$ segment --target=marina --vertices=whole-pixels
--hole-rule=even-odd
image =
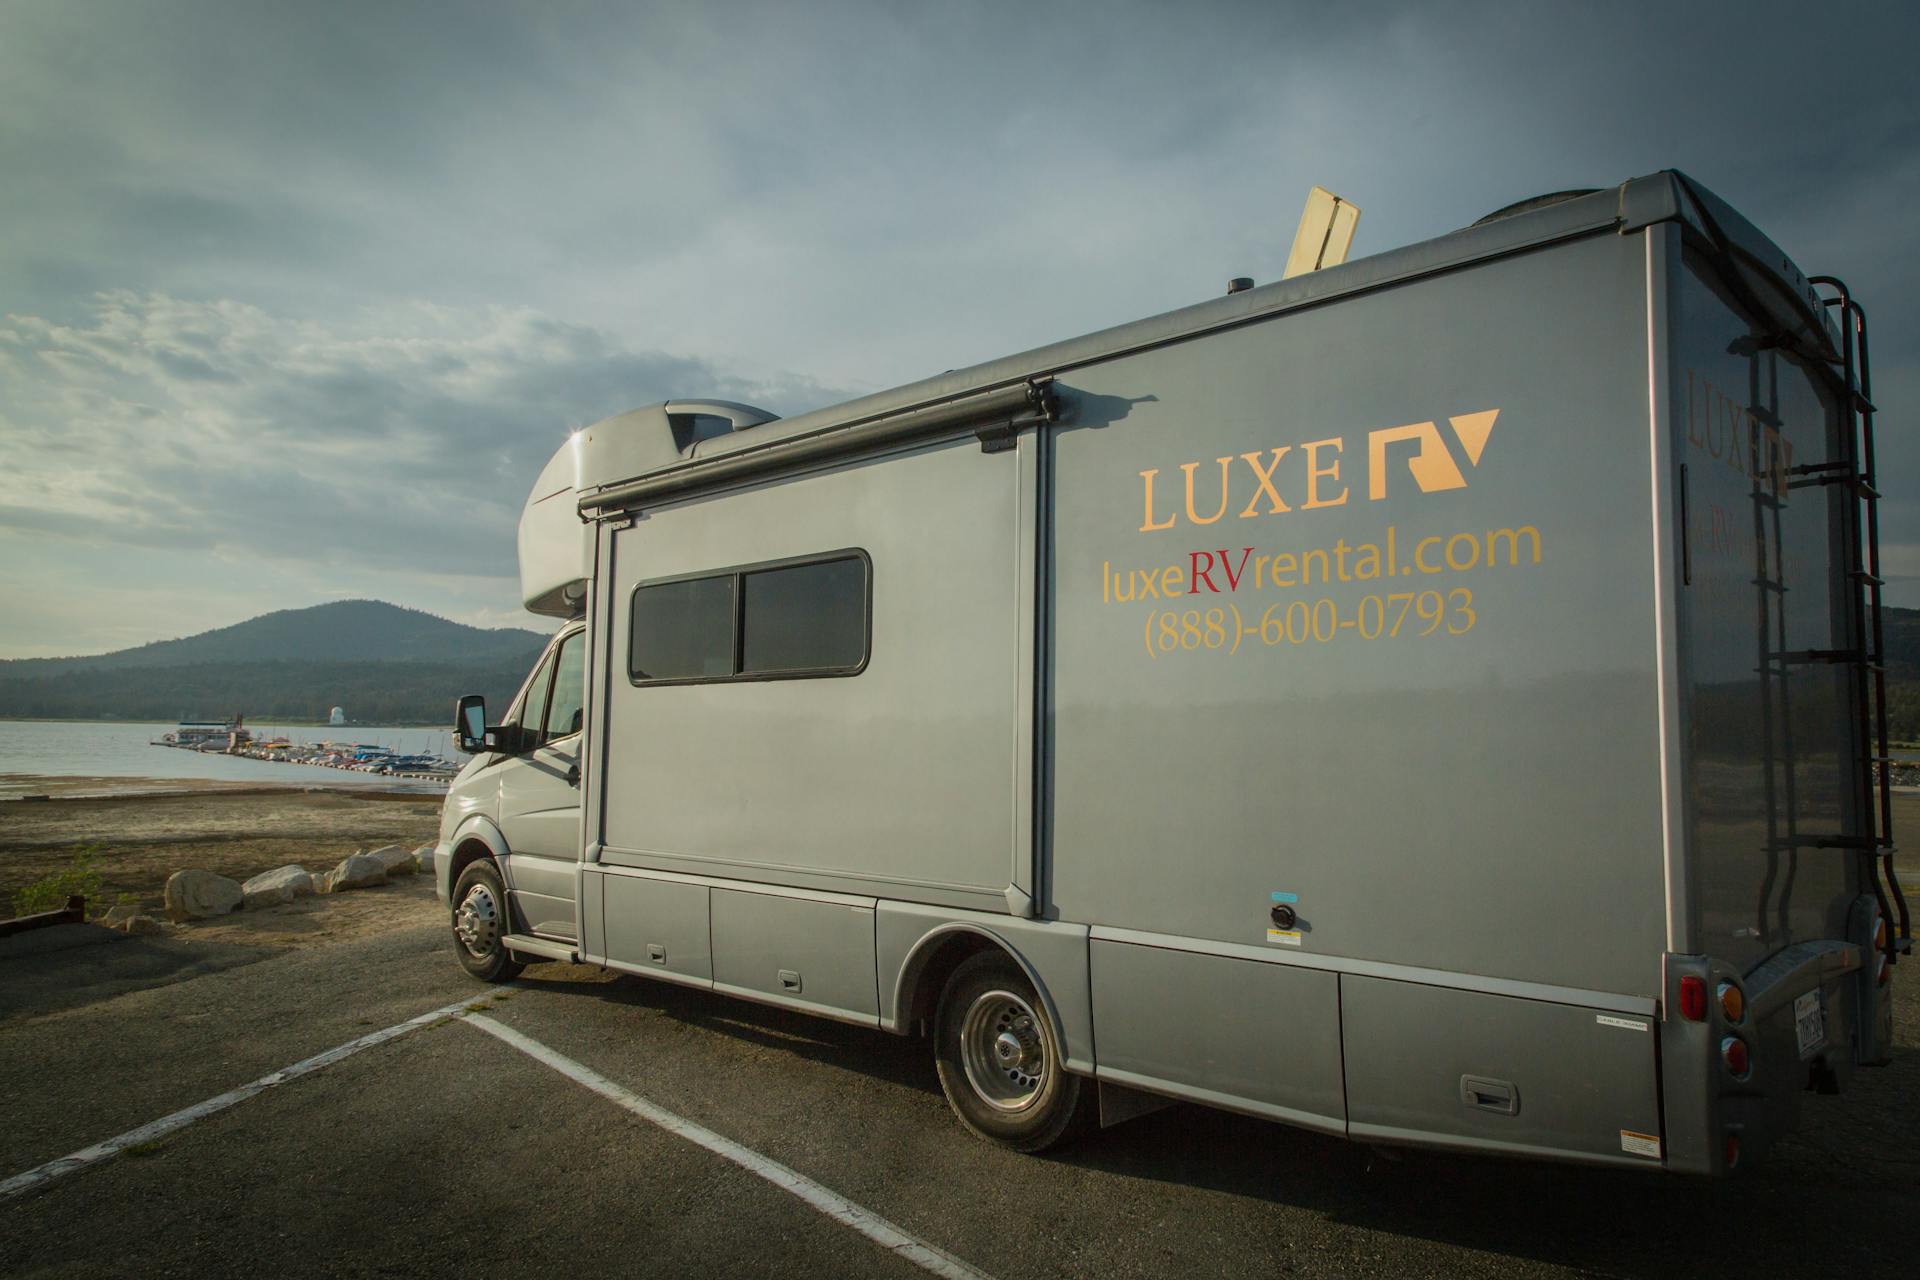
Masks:
[[[148,794],[174,787],[245,785],[442,793],[446,785],[445,773],[376,773],[372,767],[346,767],[349,756],[356,765],[374,766],[391,761],[357,758],[356,747],[378,747],[397,757],[426,756],[446,759],[455,755],[448,730],[418,726],[360,725],[348,727],[319,724],[264,727],[250,730],[246,752],[230,752],[224,739],[208,750],[165,743],[167,733],[179,734],[178,722],[0,720],[0,800],[42,793],[98,795]],[[267,751],[265,744],[283,742],[287,749]]]
[[[297,741],[283,733],[261,738],[244,724],[244,716],[228,721],[184,721],[152,741],[150,745],[257,760],[271,763],[332,769],[446,784],[461,767],[458,762],[432,751],[401,751],[385,744],[328,740]]]

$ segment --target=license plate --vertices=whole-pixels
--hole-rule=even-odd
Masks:
[[[1820,990],[1816,989],[1805,993],[1797,998],[1794,1005],[1794,1012],[1799,1056],[1803,1060],[1811,1056],[1826,1044],[1823,1007]]]

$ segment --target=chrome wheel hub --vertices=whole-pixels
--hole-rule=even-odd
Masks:
[[[494,897],[487,885],[477,883],[471,887],[455,912],[454,923],[455,934],[468,952],[477,959],[484,959],[493,952],[499,933],[499,915]]]
[[[1036,1015],[1024,998],[1007,990],[993,990],[980,995],[967,1010],[960,1029],[960,1057],[966,1076],[978,1097],[997,1110],[1016,1113],[1032,1105],[1040,1095],[1051,1070],[1047,1043]]]

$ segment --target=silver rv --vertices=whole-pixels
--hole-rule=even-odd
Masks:
[[[494,716],[471,697],[457,711],[470,762],[451,788],[435,860],[461,963],[491,981],[542,958],[587,963],[930,1039],[953,1111],[976,1133],[1026,1151],[1172,1097],[1361,1140],[1716,1174],[1751,1163],[1793,1126],[1803,1090],[1830,1091],[1891,1052],[1890,971],[1909,946],[1885,792],[1876,515],[1865,317],[1837,280],[1807,277],[1741,215],[1678,172],[1528,203],[1439,238],[785,420],[732,402],[667,402],[578,431],[544,470],[521,518],[519,552],[527,608],[566,621],[513,703]]]

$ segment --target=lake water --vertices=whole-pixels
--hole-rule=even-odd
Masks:
[[[397,790],[444,791],[444,785],[322,767],[279,763],[149,745],[176,725],[160,723],[0,721],[0,795],[21,790],[5,782],[23,775],[139,780],[217,780],[268,784]],[[380,745],[404,753],[430,753],[458,761],[448,730],[415,727],[333,726],[282,727],[249,725],[256,737],[284,737],[296,743],[339,742]],[[111,783],[93,790],[112,792]]]

